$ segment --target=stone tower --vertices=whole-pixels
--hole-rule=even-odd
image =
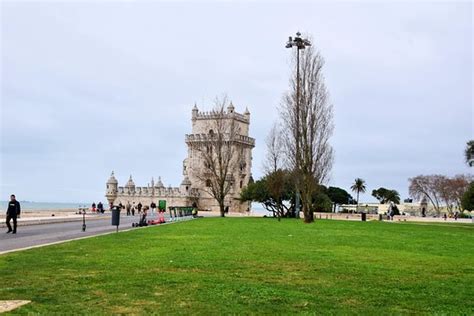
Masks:
[[[183,179],[179,187],[165,187],[159,176],[156,184],[153,178],[148,186],[136,186],[131,175],[124,186],[119,186],[113,172],[106,184],[106,197],[111,205],[141,203],[148,206],[153,202],[157,204],[164,199],[168,207],[183,207],[196,206],[202,210],[208,210],[219,211],[219,205],[215,198],[210,195],[205,177],[209,170],[205,165],[202,148],[209,147],[210,141],[215,140],[214,131],[209,122],[221,122],[225,126],[237,127],[232,135],[226,143],[231,145],[232,153],[228,155],[231,167],[224,182],[230,185],[230,192],[226,195],[225,206],[229,207],[229,211],[244,212],[250,207],[249,203],[242,203],[238,200],[241,191],[249,182],[251,178],[252,149],[255,145],[255,140],[249,136],[250,113],[247,108],[243,114],[235,112],[235,106],[231,103],[223,112],[200,112],[195,104],[192,110],[192,133],[184,136],[188,149],[187,157],[183,162]],[[219,135],[231,135],[224,132]],[[201,146],[201,151],[195,149]],[[202,175],[204,170],[204,178]]]
[[[241,190],[249,183],[251,178],[252,150],[255,145],[255,140],[249,136],[250,113],[247,108],[243,114],[235,112],[235,108],[231,101],[224,114],[213,111],[209,112],[199,112],[196,104],[192,110],[192,133],[185,136],[186,143],[188,147],[188,153],[187,157],[183,162],[183,173],[184,179],[182,185],[189,186],[199,191],[199,208],[219,211],[219,206],[217,202],[209,193],[208,186],[202,175],[206,172],[205,161],[201,152],[195,149],[196,145],[210,143],[210,139],[214,136],[215,132],[212,128],[212,122],[217,118],[225,120],[225,124],[235,124],[236,128],[238,132],[232,143],[235,152],[239,152],[235,159],[240,159],[232,163],[233,169],[229,172],[227,181],[231,183],[231,188],[226,198],[225,204],[232,211],[238,211],[242,212],[249,208],[249,203],[240,203],[239,199]]]

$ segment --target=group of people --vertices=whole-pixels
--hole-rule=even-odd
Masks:
[[[150,209],[151,215],[154,215],[156,211],[157,207],[156,203],[152,202],[148,207],[148,205],[142,206],[144,205],[140,202],[137,203],[133,202],[134,203],[126,202],[128,203],[124,206],[121,202],[118,204],[118,208],[122,210],[123,209],[127,210],[126,211],[126,215],[129,216],[135,216],[135,212],[139,215],[147,214]],[[161,213],[165,212],[163,211],[165,210],[157,210]]]
[[[158,218],[153,220],[153,219],[147,222],[147,217],[149,209],[151,213],[150,215],[153,217],[155,216],[157,205],[156,207],[156,203],[152,202],[149,206],[147,205],[143,206],[140,201],[136,206],[134,201],[131,205],[129,201],[124,207],[120,201],[118,206],[119,210],[126,209],[126,216],[135,216],[135,212],[137,212],[140,219],[138,223],[132,225],[135,226],[146,226],[150,223],[152,224],[165,223],[165,210],[158,209]]]
[[[102,203],[103,202],[100,202],[96,205],[94,201],[91,206],[91,211],[94,213],[102,213],[102,215],[105,211],[104,207]]]
[[[455,221],[456,219],[456,222],[459,217],[459,212],[457,211],[453,213],[448,215],[449,214],[444,213],[443,215],[443,219],[446,221],[448,217],[450,218],[454,218]]]
[[[141,215],[149,210],[151,210],[151,215],[154,215],[156,211],[157,207],[156,203],[152,202],[148,207],[148,205],[142,206],[144,205],[140,202],[131,204],[129,201],[125,206],[120,202],[117,206],[121,210],[125,209],[126,211],[126,215],[129,216],[135,216],[135,212],[139,215]],[[91,206],[91,211],[94,213],[102,213],[102,215],[105,211],[103,204],[100,201],[97,205],[94,201]],[[159,211],[160,213],[165,211]],[[112,205],[111,208],[113,207]]]
[[[134,216],[136,211],[139,214],[137,215],[141,215],[143,206],[140,201],[136,206],[134,201],[132,205],[128,201],[125,207],[127,216],[131,216],[130,215]],[[121,203],[118,205],[121,206]],[[145,210],[144,210],[145,212],[147,211]],[[121,208],[123,208],[122,206]]]

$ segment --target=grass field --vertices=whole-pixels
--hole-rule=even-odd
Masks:
[[[298,313],[377,314],[421,313],[474,314],[474,225],[421,225],[410,223],[358,222],[320,220],[313,224],[307,224],[294,220],[277,221],[269,218],[208,218],[159,227],[153,227],[77,241],[0,256],[0,299],[25,299],[33,302],[16,310],[15,313],[105,314],[120,313],[204,314],[241,313],[276,314]]]

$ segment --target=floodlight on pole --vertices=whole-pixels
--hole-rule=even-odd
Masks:
[[[297,47],[297,67],[296,72],[297,76],[296,81],[296,133],[295,137],[296,139],[295,146],[296,144],[296,154],[295,165],[297,173],[297,177],[299,177],[299,168],[300,170],[299,162],[300,158],[299,157],[299,119],[300,87],[299,80],[300,82],[299,69],[299,53],[300,49],[304,49],[308,46],[311,46],[311,42],[308,40],[301,37],[301,33],[297,31],[295,39],[290,36],[285,48],[290,48]],[[299,179],[296,180],[297,184],[295,202],[295,209],[296,213],[298,219],[299,217],[300,206],[299,191]]]

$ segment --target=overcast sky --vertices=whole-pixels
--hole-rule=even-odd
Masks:
[[[240,113],[247,107],[251,113],[250,135],[257,140],[253,155],[253,174],[255,179],[262,177],[262,162],[265,151],[264,139],[278,115],[277,108],[288,85],[291,52],[284,47],[287,37],[298,31],[311,35],[326,61],[324,72],[334,108],[335,131],[331,141],[336,154],[330,184],[347,190],[357,176],[366,180],[368,193],[361,197],[361,201],[372,201],[371,190],[382,186],[400,191],[402,199],[408,196],[408,178],[421,174],[455,174],[472,172],[462,161],[466,141],[473,138],[472,59],[473,41],[472,6],[471,2],[392,2],[386,5],[367,2],[311,3],[282,2],[274,3],[230,2],[174,3],[152,2],[31,2],[1,1],[1,201],[14,192],[20,200],[55,202],[80,202],[105,201],[105,183],[113,169],[121,186],[132,174],[137,185],[146,186],[152,177],[161,176],[165,185],[178,186],[182,179],[182,160],[187,156],[184,135],[191,132],[191,109],[196,101],[200,110],[210,110],[214,97],[226,94]]]

